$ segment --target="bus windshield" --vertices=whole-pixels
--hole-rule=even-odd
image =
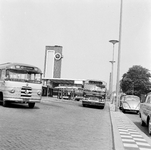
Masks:
[[[28,71],[28,72],[24,70],[20,70],[8,69],[6,73],[6,80],[17,81],[23,82],[36,83],[41,83],[42,78],[42,74],[41,73]]]

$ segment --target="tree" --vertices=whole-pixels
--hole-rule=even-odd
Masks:
[[[125,94],[134,95],[136,95],[140,97],[142,93],[143,94],[147,94],[151,89],[151,82],[149,80],[151,76],[151,75],[148,69],[141,67],[143,66],[136,65],[130,68],[129,69],[127,73],[123,74],[122,80],[120,82],[120,86],[122,90]]]

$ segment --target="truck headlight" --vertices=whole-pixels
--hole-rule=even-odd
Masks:
[[[41,95],[41,91],[40,90],[36,93],[39,95]]]
[[[9,90],[10,93],[15,93],[15,89],[10,89],[12,90]]]
[[[104,102],[104,99],[99,99],[99,102]]]

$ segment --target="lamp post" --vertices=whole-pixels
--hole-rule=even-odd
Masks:
[[[112,61],[108,61],[112,64],[111,79],[111,82],[110,87],[111,85],[110,90],[110,100],[112,104],[113,102],[112,96],[113,88],[113,77],[114,63],[115,63],[114,58],[114,45],[120,41],[114,40],[110,40],[109,43],[110,41],[113,45],[113,48]],[[112,100],[111,101],[111,99],[112,99]]]
[[[120,11],[120,17],[119,32],[119,41],[118,52],[118,56],[117,71],[117,76],[116,91],[116,100],[115,111],[118,111],[119,102],[119,98],[120,86],[119,82],[120,70],[120,61],[121,47],[121,40],[122,26],[122,14],[123,0],[121,0]]]

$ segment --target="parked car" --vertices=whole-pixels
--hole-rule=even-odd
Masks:
[[[140,106],[139,114],[141,119],[141,125],[144,126],[146,125],[148,128],[148,132],[150,136],[151,134],[151,93],[148,93],[145,99],[145,102],[141,103]]]
[[[140,104],[140,98],[138,96],[132,95],[125,95],[124,97],[123,95],[120,101],[120,108],[123,112],[128,111],[134,112],[138,113],[139,112]]]

